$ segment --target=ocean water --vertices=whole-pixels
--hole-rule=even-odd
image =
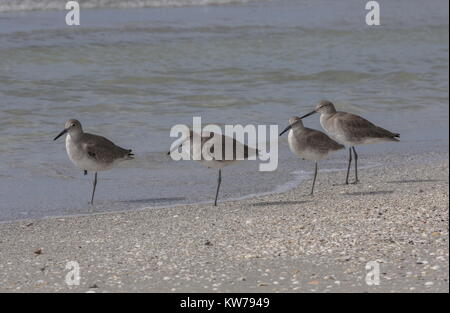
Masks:
[[[28,218],[117,211],[208,201],[213,200],[217,173],[194,162],[174,162],[166,154],[174,138],[169,137],[170,128],[176,124],[192,124],[192,116],[201,116],[203,123],[232,124],[276,124],[284,129],[290,116],[307,113],[321,99],[331,99],[339,109],[360,114],[384,127],[402,134],[399,144],[381,144],[359,148],[362,166],[371,166],[370,154],[432,149],[448,144],[449,48],[448,2],[408,0],[381,2],[381,26],[370,27],[365,24],[365,1],[300,0],[261,1],[219,0],[166,0],[132,1],[93,0],[81,1],[81,25],[69,27],[65,23],[64,0],[2,0],[0,4],[0,200],[0,221]],[[89,207],[92,176],[86,176],[72,165],[67,157],[63,140],[52,141],[70,117],[80,119],[86,131],[106,136],[119,145],[134,150],[137,159],[108,172],[100,172],[95,207]],[[309,178],[314,164],[296,159],[287,148],[287,135],[280,140],[278,170],[274,172],[258,172],[256,162],[244,162],[224,170],[220,199],[238,198],[260,193],[284,190]],[[321,169],[345,169],[347,154],[343,150],[321,164]],[[305,120],[306,126],[320,129],[318,116]]]

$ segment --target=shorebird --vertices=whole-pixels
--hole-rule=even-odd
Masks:
[[[258,150],[250,147],[228,136],[217,134],[213,132],[202,132],[200,137],[200,134],[196,133],[191,130],[185,140],[179,145],[175,147],[166,154],[170,155],[174,151],[181,147],[185,152],[189,154],[190,158],[209,168],[214,168],[218,169],[218,175],[217,186],[214,203],[214,206],[217,206],[218,195],[221,183],[221,172],[223,168],[227,166],[249,158],[258,155]],[[222,146],[220,153],[214,153],[214,148],[221,145]],[[189,151],[185,143],[189,140]],[[199,136],[200,138],[193,139],[195,136]],[[231,148],[233,153],[231,154]]]
[[[97,182],[97,172],[111,169],[118,161],[125,160],[132,160],[134,155],[131,150],[124,149],[115,145],[113,142],[103,137],[83,132],[82,125],[78,120],[70,119],[65,124],[64,130],[57,136],[53,139],[55,140],[67,133],[66,140],[66,150],[69,158],[75,166],[84,171],[84,175],[87,175],[88,171],[95,172],[93,186],[93,190],[90,204],[93,205],[94,198]]]
[[[350,170],[352,159],[352,150],[355,158],[355,184],[359,182],[357,169],[358,155],[356,152],[355,146],[359,145],[390,141],[400,141],[395,137],[400,137],[400,133],[393,133],[385,129],[375,125],[369,121],[357,115],[345,112],[337,112],[333,103],[326,100],[322,100],[313,111],[301,117],[302,119],[315,113],[320,113],[320,123],[323,129],[328,133],[331,138],[344,145],[349,148],[349,158],[346,179],[345,183],[348,184]]]
[[[318,169],[318,161],[319,161],[325,158],[330,154],[341,149],[346,148],[332,139],[322,132],[312,129],[304,127],[302,120],[298,117],[293,117],[289,119],[289,125],[280,134],[280,136],[289,130],[288,139],[289,146],[292,153],[306,160],[310,160],[315,161],[315,171],[310,195],[313,195],[315,182],[316,180]]]

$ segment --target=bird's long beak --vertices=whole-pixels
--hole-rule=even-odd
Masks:
[[[305,118],[318,112],[315,110],[313,111],[312,111],[301,117],[299,118],[301,119]]]
[[[53,139],[54,141],[58,139],[58,138],[62,136],[68,132],[68,129],[64,129],[60,134]]]
[[[286,132],[292,128],[292,125],[290,125],[286,127],[279,135],[280,136],[281,136]]]

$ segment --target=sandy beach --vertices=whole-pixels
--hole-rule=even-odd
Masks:
[[[0,291],[5,292],[291,292],[448,292],[448,150],[444,147],[438,152],[378,156],[362,154],[360,158],[378,162],[380,166],[360,171],[360,185],[343,185],[345,172],[319,172],[314,198],[308,195],[310,182],[306,182],[288,192],[231,202],[221,202],[216,208],[209,204],[140,210],[131,212],[20,221],[0,224]],[[70,261],[77,261],[80,268],[80,285],[68,286],[64,280],[68,272],[65,265]],[[377,261],[380,269],[379,285],[367,285],[366,280],[366,264],[371,261]]]

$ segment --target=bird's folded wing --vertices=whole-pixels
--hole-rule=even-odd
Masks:
[[[351,135],[351,137],[356,138],[368,138],[372,137],[375,138],[382,137],[386,136],[390,132],[386,130],[375,125],[369,121],[359,116],[351,114],[346,114],[345,118],[341,118],[337,120],[340,128],[347,134]]]
[[[314,132],[310,132],[306,138],[306,145],[310,147],[313,147],[319,151],[323,152],[327,152],[331,150],[338,150],[343,148],[345,147],[336,142],[328,136],[325,134],[319,131],[312,131]]]
[[[92,138],[87,138],[83,144],[83,148],[87,153],[89,157],[101,162],[107,162],[105,163],[113,162],[116,157],[118,147],[113,143],[104,137],[91,135]]]

